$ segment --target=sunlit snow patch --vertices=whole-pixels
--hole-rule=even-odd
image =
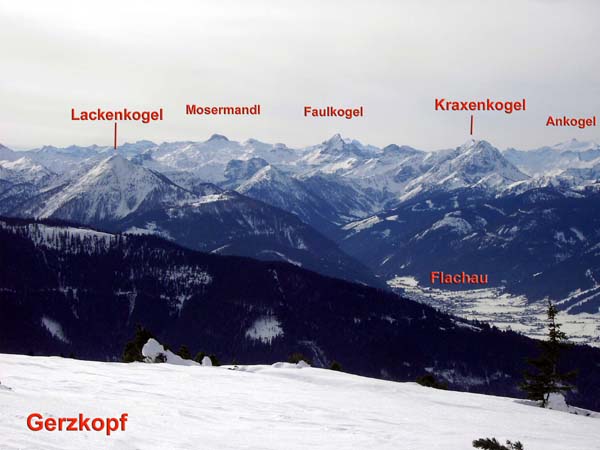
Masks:
[[[65,343],[69,343],[70,342],[67,338],[64,333],[61,325],[56,321],[45,316],[43,316],[41,320],[42,324],[50,333],[53,337]]]
[[[265,316],[256,320],[250,328],[246,331],[245,336],[250,339],[254,340],[258,340],[265,344],[269,344],[276,338],[284,334],[280,323],[276,317],[272,316]]]

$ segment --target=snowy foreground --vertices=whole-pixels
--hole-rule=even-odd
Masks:
[[[472,439],[494,436],[500,440],[520,440],[527,450],[600,450],[600,419],[547,410],[524,404],[515,399],[436,390],[411,383],[398,383],[378,380],[325,370],[279,363],[273,366],[245,366],[233,371],[223,367],[184,366],[168,364],[144,364],[102,363],[50,357],[32,357],[0,354],[0,449],[304,449],[308,448],[463,450],[471,448]],[[90,417],[118,417],[125,412],[129,417],[125,431],[115,431],[109,436],[101,432],[29,431],[25,420],[34,411],[46,417],[72,417],[82,413]]]

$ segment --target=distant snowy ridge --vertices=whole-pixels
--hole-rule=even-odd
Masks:
[[[517,189],[521,191],[549,184],[574,187],[589,185],[599,178],[600,148],[598,144],[573,141],[530,151],[510,149],[501,152],[486,141],[471,140],[456,148],[433,152],[421,151],[407,146],[389,145],[383,148],[363,144],[336,134],[321,144],[293,149],[281,144],[270,144],[251,139],[241,143],[216,134],[205,142],[174,142],[158,144],[148,141],[121,145],[116,156],[106,147],[46,147],[26,152],[14,152],[5,148],[0,153],[0,179],[8,180],[33,178],[36,185],[54,187],[67,182],[68,186],[31,215],[38,217],[59,216],[62,209],[78,208],[88,218],[123,217],[140,207],[150,196],[185,196],[166,187],[158,188],[150,173],[134,169],[123,161],[129,160],[140,169],[144,167],[163,175],[180,187],[190,190],[199,183],[215,183],[294,213],[317,228],[333,224],[339,225],[368,216],[425,192],[466,188],[480,189],[494,195]],[[116,179],[119,191],[101,189],[111,187]],[[96,193],[93,197],[85,196],[91,187]],[[13,166],[30,165],[16,172]],[[75,201],[83,206],[68,205]],[[326,229],[331,237],[334,229]]]

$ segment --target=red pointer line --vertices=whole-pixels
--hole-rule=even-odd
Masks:
[[[474,125],[474,117],[475,116],[471,115],[470,122],[470,135],[473,135]]]
[[[114,150],[117,150],[117,122],[115,122],[114,127]]]

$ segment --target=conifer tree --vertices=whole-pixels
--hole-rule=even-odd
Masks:
[[[136,333],[134,338],[126,344],[123,354],[122,358],[123,362],[131,362],[138,361],[140,362],[144,360],[142,353],[143,346],[147,343],[150,338],[154,338],[153,334],[146,329],[142,325],[137,325],[136,329]]]
[[[191,354],[187,346],[185,345],[181,345],[177,353],[181,358],[186,359],[191,359]]]
[[[415,381],[422,386],[429,387],[437,389],[446,390],[448,389],[448,384],[443,382],[438,381],[432,374],[425,374],[425,375],[417,377]]]
[[[557,322],[556,317],[558,310],[549,300],[547,313],[548,329],[547,339],[540,342],[541,353],[538,358],[528,360],[532,370],[524,372],[524,382],[519,386],[527,395],[528,399],[539,401],[542,407],[547,407],[550,394],[555,393],[568,392],[573,388],[570,383],[574,378],[575,372],[560,373],[558,369],[558,364],[562,351],[568,344],[567,335],[560,329],[561,324]]]
[[[215,367],[220,365],[220,361],[218,359],[216,355],[212,354],[208,356],[211,360],[212,366],[216,366]]]
[[[330,370],[337,371],[342,371],[342,367],[340,363],[334,360],[331,364],[329,368]]]
[[[299,352],[296,352],[291,354],[288,358],[288,362],[296,364],[297,363],[301,361],[303,361],[312,366],[312,360],[303,354]]]

